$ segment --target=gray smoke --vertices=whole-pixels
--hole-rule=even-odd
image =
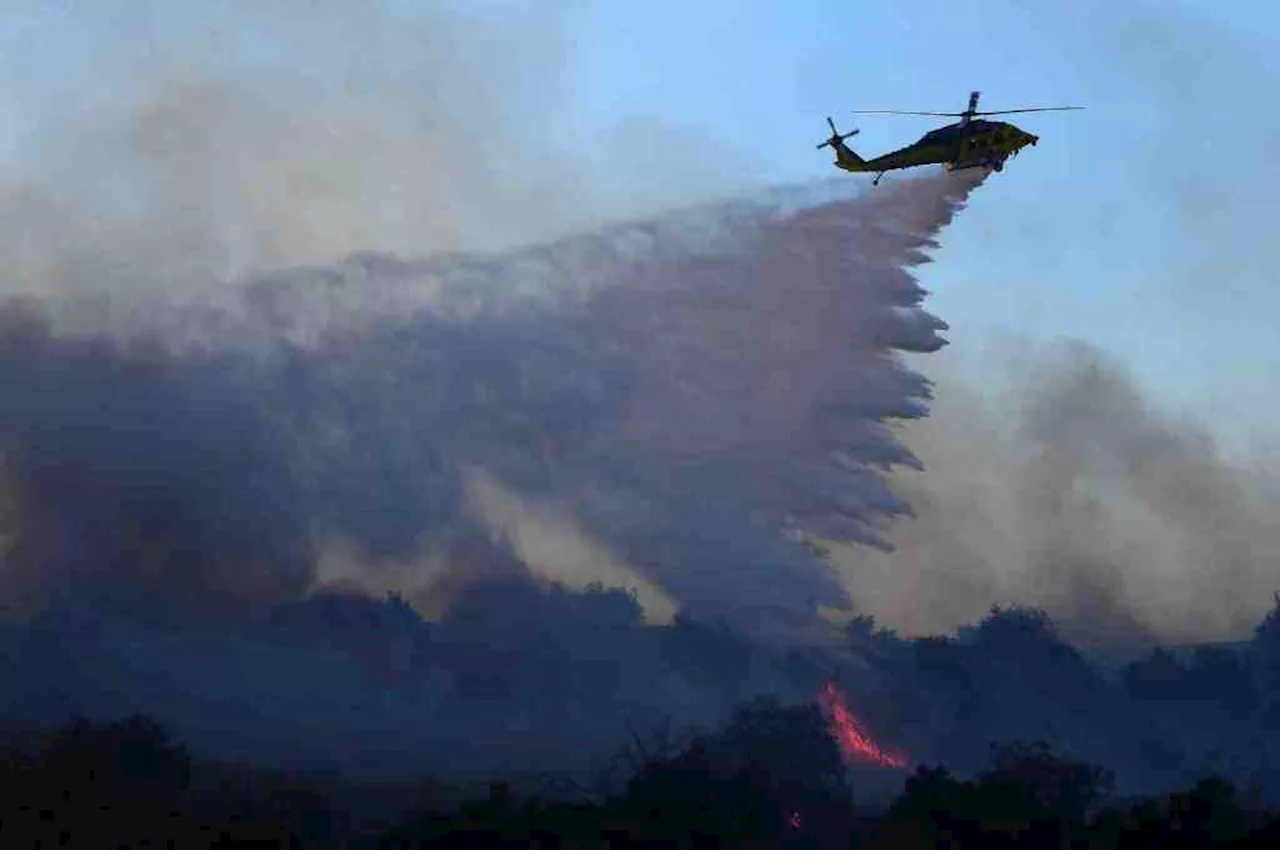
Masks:
[[[416,4],[408,14],[377,4],[310,2],[231,3],[184,11],[140,0],[103,9],[79,9],[74,17],[48,14],[39,3],[31,11],[26,38],[84,59],[84,44],[93,45],[91,73],[38,85],[34,69],[13,94],[23,109],[14,157],[0,176],[1,292],[66,296],[110,292],[113,314],[145,309],[152,297],[219,289],[258,269],[337,260],[357,250],[413,255],[505,248],[736,191],[756,182],[737,153],[643,116],[581,146],[572,136],[579,16],[574,4],[466,12],[443,0]]]
[[[586,156],[565,151],[576,17],[572,8],[465,13],[439,2],[410,15],[324,3],[220,6],[181,16],[142,2],[69,20],[32,15],[32,37],[97,43],[95,84],[62,98],[70,109],[35,108],[16,163],[0,184],[0,293],[34,298],[15,309],[4,474],[12,518],[5,584],[22,610],[90,575],[199,575],[200,587],[245,598],[287,595],[319,578],[419,591],[424,609],[442,604],[424,585],[457,584],[453,549],[482,530],[502,532],[526,561],[578,584],[595,577],[635,587],[652,611],[671,613],[676,585],[693,606],[724,593],[720,564],[733,559],[743,598],[759,596],[786,562],[811,575],[781,607],[841,599],[840,588],[777,530],[802,517],[822,531],[871,540],[866,516],[902,507],[867,466],[910,460],[877,421],[922,410],[926,384],[894,364],[891,351],[936,348],[938,323],[916,309],[921,294],[903,270],[951,213],[939,181],[905,184],[865,207],[821,206],[849,192],[831,187],[608,230],[603,223],[739,189],[751,180],[736,155],[640,116]],[[240,535],[263,544],[252,553],[222,540]],[[252,499],[234,494],[259,469]],[[572,230],[598,235],[550,241]]]
[[[928,472],[897,475],[893,485],[915,509],[915,517],[886,530],[897,549],[890,559],[849,549],[838,556],[856,598],[884,621],[912,634],[946,632],[981,617],[992,603],[1033,605],[1044,609],[1078,642],[1153,640],[1176,642],[1245,640],[1268,609],[1280,578],[1274,555],[1279,540],[1273,518],[1280,507],[1274,469],[1259,460],[1226,456],[1206,423],[1169,414],[1147,398],[1122,365],[1090,345],[1067,343],[1042,348],[1019,339],[1016,362],[991,359],[981,388],[958,374],[941,379],[935,415],[905,427],[902,436],[920,455]]]
[[[875,517],[908,510],[885,484],[884,471],[915,460],[885,427],[886,419],[922,415],[929,384],[900,365],[893,352],[935,350],[943,324],[918,308],[923,293],[907,273],[979,178],[938,174],[865,196],[838,182],[603,230],[512,253],[414,261],[366,255],[335,266],[280,272],[209,297],[151,302],[149,312],[102,325],[95,336],[64,336],[16,321],[8,351],[7,468],[19,520],[11,555],[29,587],[112,571],[106,551],[130,574],[185,575],[242,593],[281,593],[298,586],[299,558],[338,544],[373,576],[379,563],[449,558],[449,547],[494,523],[494,493],[505,491],[571,518],[585,535],[683,605],[760,626],[763,612],[806,618],[817,604],[847,607],[843,590],[826,565],[794,537],[797,531],[878,545]],[[84,552],[56,557],[34,540],[74,538]],[[63,301],[46,304],[56,328]]]

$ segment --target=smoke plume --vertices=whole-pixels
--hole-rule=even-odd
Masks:
[[[446,251],[493,250],[550,239],[568,231],[739,191],[754,181],[736,152],[640,116],[576,153],[573,76],[580,18],[573,4],[466,13],[441,0],[401,13],[381,5],[279,1],[265,4],[227,4],[182,14],[144,1],[118,4],[109,12],[79,9],[74,19],[31,11],[28,38],[16,55],[37,41],[75,52],[85,40],[96,46],[91,77],[52,78],[29,93],[11,164],[0,176],[0,217],[8,236],[0,245],[1,292],[80,296],[89,321],[147,310],[152,296],[220,289],[257,269],[333,261],[360,250],[420,257]]]
[[[111,574],[103,558],[64,553],[50,541],[80,539],[86,552],[147,553],[143,574],[185,572],[223,593],[286,595],[315,577],[355,579],[417,591],[419,574],[454,576],[449,550],[483,529],[500,531],[547,572],[580,584],[586,569],[555,561],[597,559],[596,576],[631,584],[655,611],[686,608],[802,610],[845,603],[838,581],[782,528],[874,543],[873,515],[905,511],[881,473],[913,458],[884,428],[885,418],[923,413],[928,384],[895,362],[895,351],[929,351],[943,344],[908,272],[974,182],[970,176],[909,181],[856,202],[846,181],[630,225],[601,223],[731,190],[739,162],[695,139],[636,121],[601,162],[564,151],[575,14],[537,9],[470,15],[436,3],[408,18],[333,4],[282,4],[249,15],[242,7],[206,10],[194,21],[143,3],[79,22],[109,47],[98,58],[103,95],[81,94],[75,118],[42,114],[0,196],[8,238],[0,242],[1,292],[35,298],[14,311],[5,475],[17,519],[6,582],[24,605],[73,576]],[[102,37],[151,33],[148,49]],[[265,66],[248,33],[277,45]],[[261,540],[262,552],[240,551],[226,539]],[[223,587],[223,571],[247,574]]]
[[[8,466],[21,522],[13,546],[19,562],[49,560],[23,554],[48,534],[131,560],[157,543],[191,575],[222,574],[199,563],[207,553],[227,570],[297,575],[300,554],[335,542],[373,563],[437,554],[481,526],[497,527],[494,485],[568,513],[584,531],[684,606],[753,622],[765,609],[800,614],[818,604],[845,607],[843,592],[825,565],[785,531],[877,543],[874,516],[907,510],[884,483],[883,470],[914,459],[886,430],[885,419],[922,414],[929,385],[896,362],[892,352],[936,350],[941,323],[918,309],[922,293],[907,272],[971,187],[973,178],[943,175],[910,181],[870,197],[831,200],[804,189],[605,230],[507,254],[410,262],[368,255],[331,267],[282,272],[208,298],[152,303],[149,314],[99,329],[99,338],[63,337],[15,320],[9,350]],[[42,568],[53,584],[106,569],[100,557],[68,556],[66,565]],[[108,339],[150,339],[152,348],[122,347]],[[263,577],[262,588],[292,586]]]
[[[895,476],[894,487],[916,509],[914,518],[886,530],[896,549],[891,558],[849,549],[838,555],[855,597],[884,621],[914,635],[949,631],[978,618],[994,603],[1042,607],[1077,641],[1092,643],[1151,639],[1176,642],[1245,640],[1266,611],[1276,584],[1274,517],[1279,506],[1273,470],[1261,462],[1225,456],[1206,424],[1167,413],[1145,396],[1122,364],[1091,346],[1073,342],[1041,347],[1019,339],[1016,362],[993,360],[982,387],[957,374],[941,380],[934,417],[905,425],[901,436],[920,456],[928,472]]]

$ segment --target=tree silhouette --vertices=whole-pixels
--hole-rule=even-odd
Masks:
[[[185,748],[172,742],[167,731],[152,718],[142,715],[132,715],[106,726],[99,726],[82,719],[46,737],[40,765],[79,787],[114,787],[150,795],[183,793],[189,788],[191,776],[191,759]]]
[[[1049,743],[1041,741],[1031,742],[1014,741],[993,746],[990,766],[978,777],[980,782],[989,785],[1016,785],[1029,795],[1046,811],[1063,820],[1084,821],[1094,808],[1113,787],[1114,775],[1100,766],[1058,757]]]
[[[1242,840],[1249,832],[1248,817],[1238,802],[1234,786],[1218,777],[1210,777],[1200,781],[1188,792],[1171,795],[1168,806],[1168,829],[1183,842],[1203,845],[1220,844]]]
[[[1269,732],[1280,732],[1280,593],[1276,593],[1274,607],[1256,628],[1250,649],[1253,659],[1263,706],[1262,722]]]
[[[891,805],[875,843],[876,847],[1035,847],[1058,846],[1087,839],[1086,817],[1110,787],[1111,777],[1103,768],[1059,757],[1046,742],[1012,742],[993,747],[990,765],[974,781],[958,779],[943,768],[921,767],[908,779],[901,796]]]
[[[728,726],[717,735],[700,737],[679,755],[647,765],[630,781],[622,802],[626,809],[666,835],[716,836],[725,841],[818,839],[835,834],[848,835],[852,822],[852,799],[839,750],[829,734],[820,710],[814,705],[784,707],[771,700],[755,700],[740,708]]]
[[[0,838],[5,847],[71,846],[132,847],[155,846],[210,847],[220,840],[257,839],[275,840],[274,846],[290,847],[291,832],[277,820],[218,816],[212,812],[198,817],[192,792],[193,761],[186,748],[172,741],[166,729],[150,717],[135,714],[110,724],[97,724],[81,719],[41,737],[30,751],[7,753],[0,790]]]

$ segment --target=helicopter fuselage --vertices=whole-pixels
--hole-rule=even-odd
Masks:
[[[1038,138],[1007,122],[977,120],[959,122],[931,131],[911,145],[869,160],[863,160],[842,144],[837,149],[837,166],[847,171],[862,172],[879,172],[932,164],[944,164],[949,171],[986,166],[1000,171],[1006,159],[1026,146],[1037,144]]]

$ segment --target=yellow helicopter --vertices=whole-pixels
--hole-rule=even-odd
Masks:
[[[978,112],[977,107],[981,92],[973,91],[970,96],[968,108],[962,113],[900,111],[896,110],[857,110],[854,114],[893,114],[958,117],[959,121],[929,132],[913,144],[867,161],[844,144],[844,140],[858,133],[857,128],[846,134],[839,134],[831,117],[827,119],[833,135],[816,148],[832,147],[836,155],[835,166],[850,172],[878,172],[873,184],[877,186],[885,172],[930,164],[943,164],[950,171],[979,167],[987,167],[1002,172],[1006,158],[1017,154],[1025,146],[1037,144],[1038,138],[1009,123],[974,119],[979,116],[1028,112],[1076,110],[1084,108],[1076,106],[1031,108]]]

